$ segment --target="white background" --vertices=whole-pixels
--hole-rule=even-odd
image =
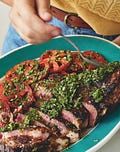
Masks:
[[[0,1],[0,49],[1,51],[3,41],[8,28],[9,21],[9,17],[8,16],[10,8],[5,5],[3,5]],[[97,152],[120,152],[120,129],[115,136],[105,145]]]
[[[9,17],[8,16],[10,8],[8,7],[6,6],[8,5],[3,5],[0,1],[0,49],[1,51],[3,40],[4,38],[8,27],[9,21]]]

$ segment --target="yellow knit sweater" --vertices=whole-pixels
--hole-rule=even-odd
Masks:
[[[55,6],[56,7],[65,11],[70,12],[76,13],[92,27],[96,32],[100,34],[107,35],[120,34],[120,0],[51,0],[51,5]]]

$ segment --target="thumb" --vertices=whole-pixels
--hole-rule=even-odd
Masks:
[[[52,16],[50,12],[50,0],[36,0],[36,2],[38,13],[42,20],[43,19],[45,21],[50,21],[52,18]]]

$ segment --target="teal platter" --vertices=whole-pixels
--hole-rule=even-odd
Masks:
[[[96,151],[112,138],[112,137],[120,128],[120,106],[118,106],[112,113],[103,118],[99,124],[94,128],[84,137],[79,141],[71,146],[65,150],[63,151],[66,152],[94,152]],[[7,54],[0,57],[0,77],[3,77],[7,71],[15,65],[26,60],[34,59],[39,57],[47,50],[55,49],[60,50],[73,50],[74,52],[74,48],[69,44],[63,38],[59,37],[54,39],[53,39],[49,42],[37,45],[27,45],[17,49],[13,50]],[[101,38],[90,36],[84,35],[80,35],[82,36],[69,36],[70,39],[75,42],[78,47],[79,47],[81,51],[90,50],[92,50],[101,54],[110,62],[115,61],[120,61],[120,47],[116,45],[109,41],[105,40]]]

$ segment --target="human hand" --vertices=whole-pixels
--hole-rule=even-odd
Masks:
[[[120,36],[119,36],[113,40],[113,42],[120,46]]]
[[[10,6],[14,5],[13,4],[13,0],[1,0],[2,2]]]
[[[10,17],[12,25],[22,38],[29,43],[34,44],[41,43],[47,41],[52,38],[59,35],[60,33],[60,29],[57,27],[47,24],[46,21],[50,21],[52,17],[49,11],[50,0],[14,0],[13,6],[11,10]]]

